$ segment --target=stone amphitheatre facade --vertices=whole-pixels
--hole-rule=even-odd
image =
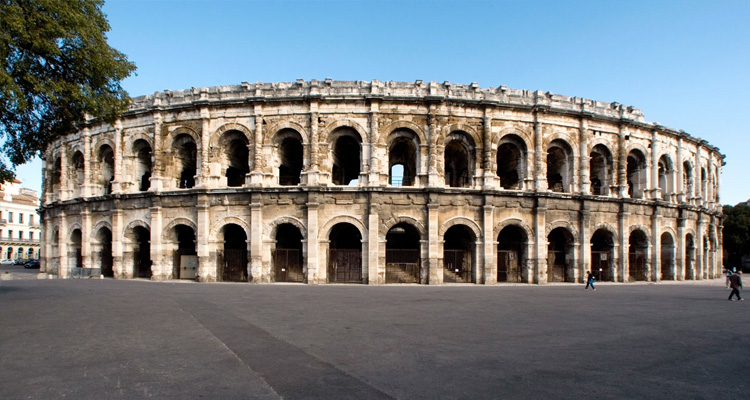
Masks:
[[[686,133],[645,121],[641,112],[631,107],[542,92],[428,82],[299,81],[290,83],[262,83],[162,92],[133,99],[129,109],[114,126],[91,119],[77,132],[53,142],[45,152],[43,206],[43,273],[63,278],[80,274],[167,280],[392,284],[581,282],[590,269],[602,280],[619,282],[708,279],[721,273],[721,209],[718,198],[723,155],[713,146]]]

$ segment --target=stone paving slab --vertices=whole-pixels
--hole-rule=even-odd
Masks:
[[[747,396],[746,372],[750,366],[750,302],[728,302],[722,279],[685,284],[604,284],[596,291],[583,291],[583,285],[505,286],[452,285],[448,286],[269,285],[99,280],[18,280],[0,281],[0,398],[5,399],[209,399],[306,399],[310,398],[405,399],[672,398],[741,398]]]

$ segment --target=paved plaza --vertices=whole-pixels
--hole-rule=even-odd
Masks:
[[[215,284],[134,280],[33,280],[34,272],[18,269],[9,272],[15,279],[0,281],[0,398],[5,399],[382,399],[413,399],[692,398],[747,398],[750,394],[747,377],[750,366],[750,302],[727,302],[728,291],[720,280],[685,283],[635,284],[599,284],[597,292],[583,290],[583,285],[414,286],[298,285]]]

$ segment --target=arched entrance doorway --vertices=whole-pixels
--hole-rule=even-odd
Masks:
[[[616,281],[616,276],[614,258],[614,242],[612,233],[604,229],[598,229],[592,237],[590,242],[591,246],[591,271],[599,281]]]
[[[398,223],[389,230],[386,236],[386,283],[421,283],[421,278],[420,235],[418,230],[413,226],[407,223]]]
[[[445,283],[470,283],[474,282],[474,263],[475,236],[473,232],[465,226],[461,225],[454,225],[447,230],[444,235],[443,278]]]
[[[363,283],[362,264],[362,240],[360,231],[354,225],[347,223],[339,223],[334,226],[331,231],[329,237],[329,262],[328,266],[329,282],[338,282],[359,283]]]
[[[217,276],[221,277],[221,280],[227,282],[244,282],[248,281],[247,268],[248,264],[247,236],[244,229],[238,225],[234,224],[228,224],[223,227],[221,231],[223,238],[223,251],[219,253],[217,265],[219,269],[217,272]]]
[[[185,225],[177,225],[174,229],[175,237],[177,244],[177,248],[174,252],[173,271],[173,277],[176,279],[196,279],[198,264],[198,259],[196,251],[196,238],[194,230],[190,227]]]
[[[695,257],[695,249],[694,238],[692,234],[687,234],[685,240],[685,263],[684,267],[685,269],[685,279],[695,279],[694,261]]]
[[[274,278],[276,282],[304,282],[305,279],[303,266],[302,235],[297,227],[289,223],[285,223],[277,226],[275,249],[273,250],[274,270]]]
[[[92,247],[92,258],[97,263],[98,263],[101,270],[101,275],[108,277],[113,277],[114,275],[113,267],[112,244],[112,233],[108,228],[102,227],[97,233]]]
[[[666,232],[661,235],[661,280],[675,280],[674,265],[675,244],[671,234]]]
[[[502,229],[498,236],[497,259],[498,264],[497,279],[498,282],[528,282],[527,271],[524,270],[526,256],[525,251],[527,244],[527,238],[524,230],[513,224]]]
[[[635,230],[630,234],[629,241],[629,275],[630,281],[648,281],[648,270],[647,266],[648,248],[648,241],[644,232],[640,230]]]
[[[70,245],[68,251],[69,264],[71,268],[83,268],[82,255],[82,234],[80,229],[74,229],[71,234],[70,239]]]
[[[565,228],[560,227],[552,230],[548,236],[548,253],[547,282],[575,282],[574,267],[574,239],[571,233]]]

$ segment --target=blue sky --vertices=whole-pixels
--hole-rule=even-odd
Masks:
[[[746,1],[404,1],[109,1],[104,6],[112,28],[108,35],[110,44],[124,53],[138,66],[138,74],[123,83],[133,97],[168,89],[175,90],[255,81],[272,82],[332,78],[338,80],[450,81],[457,83],[476,83],[485,88],[503,85],[518,89],[539,90],[634,106],[642,110],[648,121],[683,130],[718,147],[727,157],[722,176],[721,202],[727,205],[750,199],[750,188],[745,177],[750,171],[750,143],[744,118],[750,111],[750,2]],[[24,171],[18,173],[29,187],[39,187]]]

